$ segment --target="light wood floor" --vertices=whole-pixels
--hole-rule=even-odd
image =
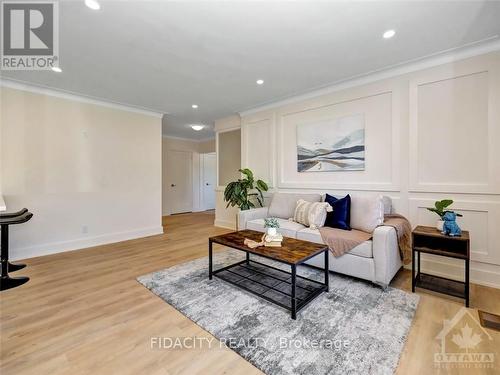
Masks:
[[[212,337],[195,324],[139,284],[135,279],[137,276],[207,255],[207,236],[223,233],[227,230],[213,227],[213,213],[197,213],[164,218],[165,234],[151,237],[27,260],[28,268],[16,273],[32,278],[25,286],[0,293],[1,332],[0,373],[4,375],[17,374],[121,374],[261,374],[258,370],[227,348],[184,350],[151,349],[150,337]],[[450,319],[462,306],[461,301],[419,292],[421,299],[413,325],[398,368],[398,374],[462,373],[477,374],[480,370],[435,370],[432,356],[438,349],[438,341],[434,338],[442,328],[443,319]],[[472,285],[471,313],[475,314],[477,307],[500,315],[500,290]],[[500,372],[500,333],[489,330],[494,341],[483,340],[480,344],[485,351],[496,352],[495,370],[482,370],[491,374]],[[409,273],[403,270],[393,282],[393,286],[409,290]]]

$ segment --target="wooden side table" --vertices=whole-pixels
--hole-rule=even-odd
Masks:
[[[453,237],[441,234],[436,228],[424,226],[417,226],[412,233],[412,292],[415,292],[415,287],[423,288],[465,299],[465,305],[469,308],[469,276],[470,254],[470,240],[468,231],[462,231],[461,237]],[[463,282],[423,273],[420,270],[420,253],[424,253],[465,260],[465,281]]]

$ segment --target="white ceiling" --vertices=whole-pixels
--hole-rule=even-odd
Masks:
[[[212,136],[213,120],[233,113],[314,89],[335,82],[493,37],[500,35],[500,2],[428,1],[408,2],[221,2],[101,1],[101,11],[91,11],[82,1],[60,2],[60,63],[64,73],[41,71],[34,72],[4,71],[2,75],[9,78],[166,113],[163,123],[163,133],[173,136],[200,139]],[[380,37],[386,29],[396,29],[397,35],[389,41]],[[209,128],[197,133],[188,127],[193,123],[209,124]],[[265,79],[265,85],[259,86],[254,83],[259,78]],[[191,108],[191,104],[199,104],[197,111]]]

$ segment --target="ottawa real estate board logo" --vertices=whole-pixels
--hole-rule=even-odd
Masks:
[[[493,339],[488,332],[484,329],[473,315],[463,306],[451,320],[445,320],[443,323],[443,328],[435,338],[440,342],[440,350],[434,353],[434,362],[435,368],[448,369],[493,369],[495,365],[495,353],[484,349],[492,346]]]
[[[54,1],[1,1],[1,54],[0,69],[5,70],[48,70],[58,65],[59,54],[58,21],[58,3]]]

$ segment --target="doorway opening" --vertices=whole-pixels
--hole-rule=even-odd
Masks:
[[[166,165],[164,168],[165,177],[164,182],[164,191],[166,191],[166,212],[163,214],[176,214],[189,212],[193,212],[193,155],[190,151],[168,150],[166,154]]]
[[[163,136],[162,143],[162,216],[166,216],[194,212],[206,211],[215,209],[216,201],[217,159],[215,149],[215,140],[201,141],[190,141],[171,137]]]
[[[215,198],[216,176],[216,165],[217,161],[215,151],[210,153],[205,153],[200,155],[201,185],[200,191],[201,203],[201,207],[206,211],[215,209]]]

